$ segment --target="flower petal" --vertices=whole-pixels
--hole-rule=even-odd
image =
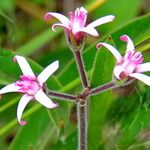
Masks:
[[[87,26],[87,27],[92,28],[96,27],[109,22],[113,21],[115,18],[115,16],[111,15],[107,15],[109,16],[105,16],[96,20],[88,25]]]
[[[84,27],[86,28],[82,28],[77,31],[76,31],[75,35],[76,34],[79,32],[84,32],[91,35],[96,37],[99,36],[99,35],[96,29],[89,27]]]
[[[119,52],[111,45],[106,43],[98,43],[96,47],[97,47],[97,49],[101,47],[102,46],[104,46],[113,54],[117,61],[117,63],[121,63],[123,59]]]
[[[18,122],[22,125],[24,125],[28,122],[21,120],[21,118],[22,114],[26,106],[33,97],[29,96],[25,94],[25,96],[24,94],[19,102],[17,109],[17,116]]]
[[[47,14],[46,12],[45,19],[46,20],[47,20],[51,18],[52,17],[54,17],[58,19],[61,23],[69,27],[70,20],[65,16],[59,13],[53,12],[48,12]]]
[[[25,58],[21,56],[16,55],[14,58],[14,61],[18,61],[17,62],[19,65],[24,75],[29,75],[27,76],[35,77],[35,75],[32,70],[29,64]]]
[[[146,75],[139,73],[133,73],[129,75],[129,76],[137,79],[143,82],[147,85],[150,86],[150,77]]]
[[[44,106],[48,108],[54,108],[58,106],[58,104],[53,103],[45,94],[42,89],[38,91],[34,96],[35,99]]]
[[[131,39],[130,40],[129,36],[125,35],[123,35],[120,37],[120,41],[121,40],[127,43],[126,53],[130,51],[133,52],[135,52],[135,48],[133,43]]]
[[[11,83],[13,84],[10,84],[4,87],[0,90],[0,94],[2,94],[12,92],[19,92],[19,87],[14,84],[16,83]]]
[[[37,80],[40,82],[41,86],[42,86],[45,81],[58,69],[59,65],[59,61],[56,61],[54,62],[49,65],[38,75]]]
[[[146,63],[145,63],[137,65],[135,72],[137,72],[137,73],[150,71],[150,62]]]
[[[119,80],[121,79],[122,75],[125,75],[125,70],[121,65],[117,65],[117,67],[116,65],[113,71],[115,77]]]
[[[52,29],[54,32],[56,27],[60,27],[65,29],[72,30],[67,26],[66,25],[59,23],[54,24],[52,27]]]

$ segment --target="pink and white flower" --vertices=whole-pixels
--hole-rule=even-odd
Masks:
[[[129,79],[131,76],[131,78],[135,78],[141,81],[150,86],[150,77],[141,73],[145,72],[150,71],[150,62],[146,63],[143,63],[144,57],[143,59],[143,55],[139,52],[136,51],[133,43],[131,39],[126,35],[122,35],[119,39],[127,43],[126,53],[125,54],[123,58],[120,53],[111,45],[106,43],[101,43],[97,44],[97,48],[100,48],[102,46],[106,47],[109,51],[113,54],[117,61],[117,63],[113,71],[115,77],[119,80],[126,78]]]
[[[96,27],[103,24],[113,21],[115,17],[113,15],[109,15],[98,19],[95,21],[91,23],[86,26],[87,16],[88,13],[87,10],[82,7],[76,9],[75,12],[69,12],[68,14],[70,18],[70,20],[66,17],[63,15],[59,13],[53,12],[48,12],[45,16],[45,20],[47,20],[53,17],[57,18],[61,23],[57,23],[52,26],[52,30],[55,31],[55,27],[60,27],[64,28],[66,32],[69,36],[74,35],[75,39],[77,43],[80,43],[81,40],[83,40],[86,34],[89,34],[93,36],[100,36],[95,28]]]
[[[15,60],[19,65],[22,71],[23,75],[19,78],[22,78],[14,83],[13,83],[6,86],[0,90],[0,94],[2,94],[12,92],[19,92],[24,94],[19,102],[17,109],[17,117],[18,121],[21,125],[25,125],[26,123],[26,121],[21,120],[21,117],[24,110],[26,106],[29,102],[30,100],[34,99],[40,103],[44,106],[48,108],[54,108],[58,106],[58,104],[53,103],[45,94],[43,90],[44,86],[44,82],[57,70],[59,66],[59,62],[57,61],[56,61],[49,65],[37,76],[36,77],[26,59],[24,57],[16,55],[14,58],[14,62]]]

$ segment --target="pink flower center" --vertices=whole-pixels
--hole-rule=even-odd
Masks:
[[[85,27],[86,22],[87,18],[87,12],[84,8],[80,7],[82,8],[77,8],[75,12],[73,13],[74,12],[69,12],[70,20],[70,27],[72,30],[72,31],[74,35],[77,31],[78,32],[79,29]]]
[[[134,52],[130,51],[125,54],[123,62],[120,64],[118,65],[121,65],[123,71],[121,71],[119,77],[123,79],[123,78],[128,77],[132,72],[133,74],[137,66],[138,65],[142,63],[144,58],[143,59],[143,54],[142,56],[141,52]]]
[[[133,64],[137,65],[142,63],[144,58],[143,59],[143,54],[142,56],[141,52],[135,52],[129,51],[126,55],[124,59],[124,61],[129,61],[129,63],[133,63]]]
[[[36,78],[37,77],[25,76],[27,75],[22,75],[20,78],[22,79],[18,81],[17,80],[16,85],[19,86],[19,91],[22,93],[27,94],[31,96],[34,96],[37,92],[38,90],[42,88]]]

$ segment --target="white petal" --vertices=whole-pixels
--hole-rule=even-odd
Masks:
[[[146,75],[139,73],[133,73],[129,75],[129,76],[137,79],[143,82],[147,85],[150,86],[150,77]]]
[[[84,7],[80,7],[80,11],[85,13],[89,13],[87,11]]]
[[[17,109],[17,117],[18,121],[21,125],[25,125],[26,123],[26,121],[21,120],[21,117],[24,110],[26,106],[33,97],[29,96],[25,94],[25,96],[24,94],[19,102]]]
[[[119,80],[122,79],[120,77],[121,73],[125,73],[125,69],[120,65],[119,65],[115,66],[115,67],[113,71],[115,77]]]
[[[102,46],[104,46],[113,54],[116,59],[118,63],[122,62],[123,59],[119,52],[111,45],[106,43],[98,43],[96,47],[98,48]]]
[[[48,12],[45,16],[45,20],[47,20],[51,18],[51,17],[55,17],[56,18],[63,24],[69,27],[70,20],[65,16],[59,13],[53,12]]]
[[[44,82],[58,69],[59,65],[59,61],[56,61],[54,62],[49,65],[39,74],[37,78],[41,85],[43,85]]]
[[[79,29],[76,33],[80,32],[84,32],[91,35],[95,36],[99,36],[99,35],[96,29],[95,29],[91,27],[87,27]]]
[[[32,77],[35,77],[35,75],[32,70],[26,59],[24,57],[16,55],[14,58],[14,61],[18,61],[17,62],[19,65],[24,75],[28,75]]]
[[[52,29],[54,32],[56,27],[60,27],[65,29],[72,30],[67,26],[66,25],[59,23],[54,24],[52,27]]]
[[[96,20],[88,25],[86,26],[91,28],[92,27],[93,28],[101,25],[112,21],[116,18],[112,15],[108,15],[108,16],[103,17]]]
[[[126,53],[130,51],[133,52],[135,52],[135,48],[133,43],[131,39],[130,40],[129,36],[125,35],[123,35],[120,37],[120,41],[121,40],[127,43]]]
[[[137,65],[135,72],[137,72],[137,73],[150,71],[150,62],[146,63],[145,63]]]
[[[0,94],[2,94],[12,92],[19,92],[19,87],[14,84],[16,83],[11,83],[13,84],[10,84],[4,87],[0,90]]]
[[[58,104],[53,103],[45,94],[42,89],[38,91],[34,96],[35,99],[44,106],[48,108],[54,108],[58,106]]]

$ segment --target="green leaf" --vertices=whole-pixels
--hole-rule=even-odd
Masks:
[[[102,124],[105,117],[106,112],[110,105],[113,101],[114,97],[112,95],[110,91],[109,92],[103,93],[97,95],[92,97],[90,103],[90,112],[89,133],[89,141],[88,146],[89,144],[89,149],[97,149],[98,145],[99,145],[102,129]],[[114,60],[110,53],[104,48],[100,48],[102,49],[99,49],[96,55],[93,67],[92,68],[91,86],[94,87],[99,86],[108,82],[112,80],[112,71],[114,64]]]
[[[115,16],[115,20],[112,22],[102,26],[98,27],[99,29],[100,27],[100,32],[102,35],[106,33],[108,33],[108,31],[113,30],[119,27],[120,27],[125,24],[132,19],[138,14],[138,8],[140,7],[141,1],[139,0],[126,0],[122,1],[110,0],[106,0],[104,4],[93,12],[94,19],[95,18],[99,18],[101,16],[105,16],[111,14]],[[116,7],[113,7],[114,6]]]
[[[50,121],[49,117],[46,110],[44,109],[39,109],[36,113],[31,116],[33,118],[30,118],[28,124],[25,126],[19,126],[20,130],[19,132],[11,144],[9,150],[20,150],[35,149],[36,145],[38,145],[38,143],[44,142],[44,141],[46,138],[46,136],[43,137],[44,132],[47,131],[48,134],[46,135],[51,135],[52,137],[51,133],[56,129]],[[57,135],[55,131],[55,136]],[[52,138],[51,140],[53,140]],[[50,130],[47,130],[48,129]],[[30,134],[31,133],[33,134]]]
[[[16,50],[17,52],[23,55],[29,55],[33,54],[33,53],[41,48],[46,44],[52,40],[61,33],[62,30],[58,30],[56,33],[49,29],[46,30],[40,34],[38,35],[34,38],[25,44],[20,47]]]

